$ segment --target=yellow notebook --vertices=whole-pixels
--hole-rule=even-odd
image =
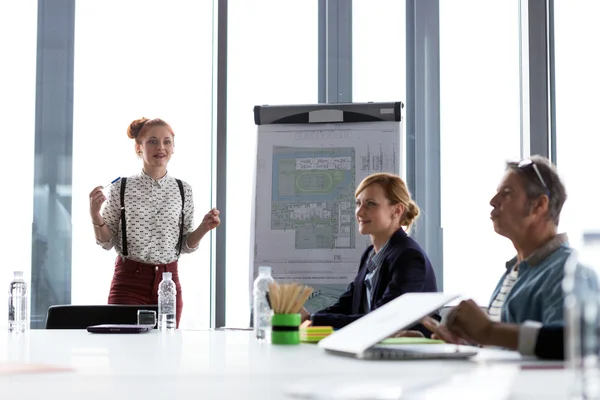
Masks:
[[[382,344],[439,344],[446,343],[442,340],[437,340],[425,338],[415,337],[401,337],[397,338],[387,338],[380,342]]]

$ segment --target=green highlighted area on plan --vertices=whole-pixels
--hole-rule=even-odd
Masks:
[[[355,182],[355,148],[299,148],[274,146],[273,151],[273,165],[271,209],[271,230],[294,230],[296,235],[295,245],[296,249],[317,249],[354,248],[355,242],[354,198]]]

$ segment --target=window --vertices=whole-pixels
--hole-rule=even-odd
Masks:
[[[165,119],[175,131],[175,150],[169,166],[169,174],[190,183],[194,192],[196,227],[211,206],[211,182],[212,20],[212,2],[176,0],[165,2],[153,0],[129,0],[125,2],[113,1],[79,1],[76,8],[75,35],[73,152],[73,203],[72,304],[106,304],[116,256],[115,250],[105,251],[95,244],[89,213],[89,193],[95,186],[107,184],[118,176],[129,176],[141,172],[142,164],[135,154],[133,141],[125,135],[130,121],[142,117]],[[184,301],[181,328],[207,328],[210,322],[210,237],[206,235],[196,253],[182,255],[179,267]]]
[[[0,291],[7,293],[9,283],[13,276],[13,270],[23,270],[26,282],[31,282],[31,227],[33,212],[34,143],[35,133],[36,64],[37,16],[37,2],[0,2],[0,51],[3,55],[2,71],[0,78],[0,109],[4,111],[2,119],[4,139],[7,140],[5,148],[5,159],[9,160],[9,153],[18,158],[18,162],[14,166],[19,169],[15,171],[6,170],[3,176],[3,194],[0,198],[0,208],[4,210],[3,217],[4,229],[0,230],[0,241],[3,245],[3,261],[0,267]],[[4,315],[0,320],[0,331],[7,330],[7,320]],[[6,163],[6,168],[12,168]]]
[[[581,251],[582,258],[596,268],[600,267],[600,215],[597,211],[600,190],[594,178],[598,170],[597,159],[600,142],[597,125],[598,97],[600,90],[600,50],[597,45],[597,39],[600,35],[600,28],[597,24],[597,20],[600,15],[600,3],[594,0],[581,0],[574,2],[555,2],[555,54],[557,165],[566,187],[568,197],[561,216],[560,231],[568,233],[570,244]]]
[[[227,161],[227,220],[226,323],[230,326],[248,326],[250,314],[249,274],[250,268],[250,236],[253,232],[251,221],[253,198],[253,173],[256,162],[256,127],[252,112],[255,105],[309,104],[318,102],[318,2],[263,0],[257,1],[231,0],[229,4],[228,39],[228,93],[227,126],[228,138]]]
[[[353,97],[353,102],[376,102],[399,101],[405,103],[406,89],[406,54],[405,50],[406,36],[406,5],[404,0],[388,0],[360,1],[354,0],[352,6],[352,57],[353,79],[352,83]]]
[[[510,242],[494,232],[489,216],[491,209],[489,203],[504,173],[505,160],[520,158],[519,47],[519,1],[482,2],[477,0],[440,1],[440,65],[441,119],[441,192],[444,262],[444,291],[461,293],[486,306],[494,288],[504,271],[504,263],[515,255]]]

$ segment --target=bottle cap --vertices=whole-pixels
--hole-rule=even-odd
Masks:
[[[172,279],[172,273],[170,272],[163,272],[162,276],[164,280],[165,279],[170,279],[168,280]]]
[[[259,270],[258,268],[259,274],[264,273],[271,274],[272,268],[269,266],[259,266]]]
[[[14,277],[17,278],[22,278],[23,276],[23,271],[14,271]]]

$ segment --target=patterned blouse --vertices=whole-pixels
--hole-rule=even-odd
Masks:
[[[167,174],[159,180],[155,180],[142,171],[140,174],[127,178],[124,201],[125,205],[128,258],[137,261],[150,264],[164,264],[177,260],[177,247],[180,231],[179,223],[181,214],[181,194],[176,179]],[[101,213],[102,217],[113,234],[109,242],[96,241],[102,248],[109,250],[114,247],[119,255],[122,255],[122,241],[120,217],[120,193],[122,180],[110,186],[108,196]],[[183,181],[185,201],[182,253],[189,253],[197,250],[198,246],[191,248],[187,245],[187,238],[193,230],[194,205],[191,185]]]

